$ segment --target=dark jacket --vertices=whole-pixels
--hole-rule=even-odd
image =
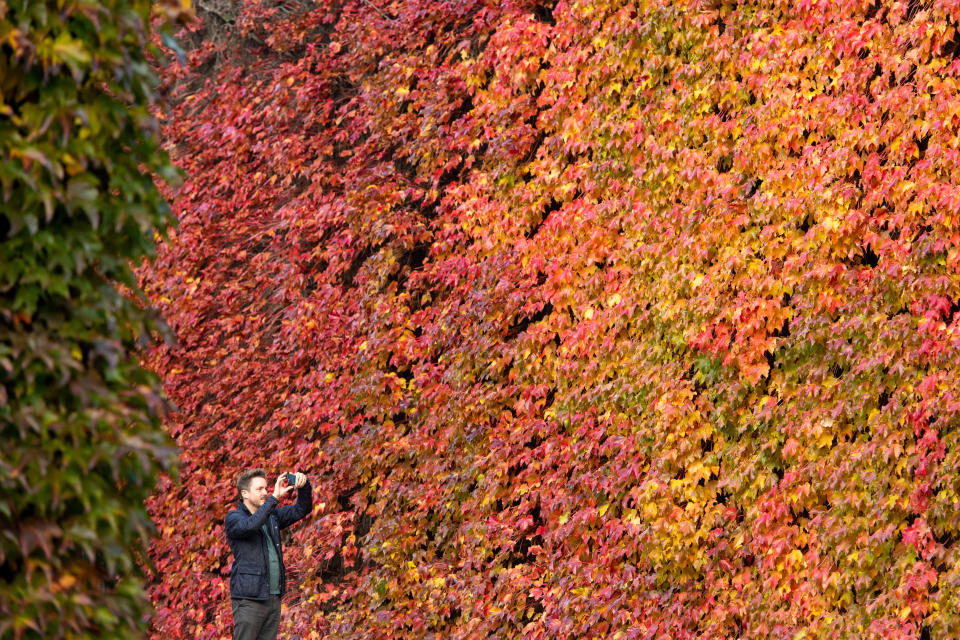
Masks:
[[[225,520],[227,539],[234,556],[230,583],[231,597],[255,600],[267,600],[269,592],[268,542],[275,545],[280,562],[280,580],[281,596],[285,591],[285,569],[279,531],[304,518],[312,509],[312,486],[308,482],[298,490],[298,496],[295,504],[277,508],[278,500],[271,494],[259,509],[252,515],[240,499],[239,508],[228,513]],[[261,527],[266,522],[271,541],[264,536]]]

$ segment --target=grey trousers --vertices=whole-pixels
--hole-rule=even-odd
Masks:
[[[233,640],[276,640],[278,632],[281,610],[280,596],[269,596],[268,600],[260,601],[245,599],[232,599],[232,606],[234,626],[233,633]]]

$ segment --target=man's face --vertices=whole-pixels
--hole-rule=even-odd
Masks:
[[[264,503],[269,494],[267,488],[267,483],[266,479],[259,477],[254,477],[251,481],[250,488],[243,493],[245,501],[251,505],[258,507]]]

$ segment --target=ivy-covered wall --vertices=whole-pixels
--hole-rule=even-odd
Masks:
[[[960,636],[960,17],[957,0],[245,0],[202,0],[203,22],[179,34],[187,59],[163,72],[172,107],[163,136],[189,177],[172,202],[181,227],[140,276],[181,340],[148,355],[181,411],[167,425],[183,448],[188,488],[165,485],[149,506],[169,534],[152,546],[156,638],[228,637],[230,556],[220,523],[236,498],[230,480],[242,467],[305,468],[315,478],[316,511],[293,531],[286,552],[292,578],[282,629],[292,637],[349,639],[612,638],[947,638]]]

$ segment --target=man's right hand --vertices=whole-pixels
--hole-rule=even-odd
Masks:
[[[281,500],[283,496],[294,490],[294,486],[287,484],[284,474],[280,474],[277,478],[273,495],[278,501]]]

